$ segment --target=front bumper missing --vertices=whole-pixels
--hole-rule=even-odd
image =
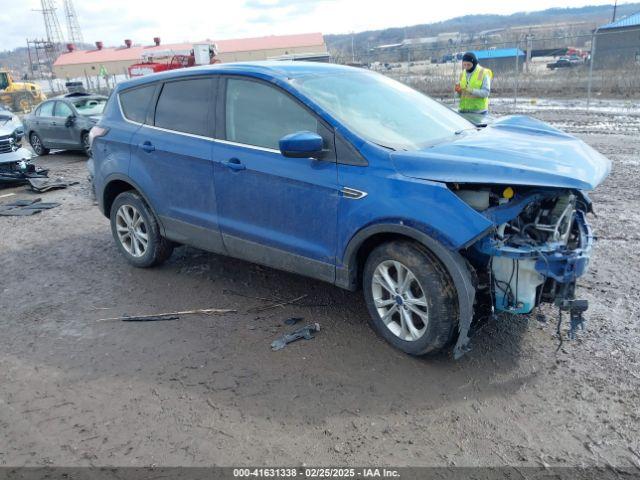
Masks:
[[[47,178],[48,173],[48,169],[43,169],[30,162],[34,156],[29,151],[24,148],[19,148],[14,151],[0,154],[0,185],[15,185],[27,183],[29,178]]]
[[[577,230],[576,248],[571,248],[559,243],[506,245],[497,237],[486,237],[473,246],[476,251],[490,258],[490,267],[494,274],[500,274],[492,264],[512,265],[511,275],[507,270],[508,282],[501,279],[499,284],[492,278],[494,306],[496,310],[520,314],[529,313],[540,301],[543,291],[546,292],[545,300],[556,303],[559,307],[574,299],[575,281],[586,272],[588,266],[594,239],[591,228],[586,219],[586,213],[576,210],[575,219]],[[519,284],[521,274],[524,280]]]

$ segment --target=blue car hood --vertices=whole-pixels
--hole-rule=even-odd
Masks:
[[[545,123],[525,116],[504,117],[479,131],[464,135],[452,141],[440,143],[423,150],[408,152],[392,152],[391,157],[398,172],[406,176],[428,180],[457,183],[505,184],[556,187],[586,190],[592,190],[603,181],[610,171],[611,165],[609,160],[582,141]]]

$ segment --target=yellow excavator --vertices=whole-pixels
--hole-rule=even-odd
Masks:
[[[41,89],[37,84],[28,82],[15,82],[12,77],[9,71],[0,68],[0,104],[4,105],[15,112],[27,112],[34,106],[47,99]]]

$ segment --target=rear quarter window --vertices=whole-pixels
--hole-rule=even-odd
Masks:
[[[145,123],[147,112],[155,91],[156,84],[144,86],[127,90],[119,94],[120,104],[121,104],[124,116],[129,120],[140,123]]]

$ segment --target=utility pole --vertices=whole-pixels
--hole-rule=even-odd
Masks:
[[[526,69],[527,73],[530,73],[531,69],[532,47],[533,49],[533,34],[529,33],[526,36],[526,50],[527,48],[526,55]]]
[[[74,44],[77,46],[85,42],[84,41],[78,20],[72,0],[63,0],[64,11],[67,25],[68,38],[69,42]]]
[[[587,104],[586,109],[589,113],[590,103],[591,103],[592,85],[593,65],[596,52],[596,46],[598,31],[598,27],[594,32],[592,38],[592,43],[591,48],[589,69],[587,99]]]
[[[516,59],[515,66],[515,71],[514,94],[514,108],[517,104],[518,94],[519,72],[520,68],[519,61],[519,56],[520,48],[519,50],[520,41],[518,38],[515,45],[515,55]]]
[[[355,63],[355,55],[354,42],[355,32],[352,32],[351,38],[352,42],[351,41],[352,59],[352,63]]]

